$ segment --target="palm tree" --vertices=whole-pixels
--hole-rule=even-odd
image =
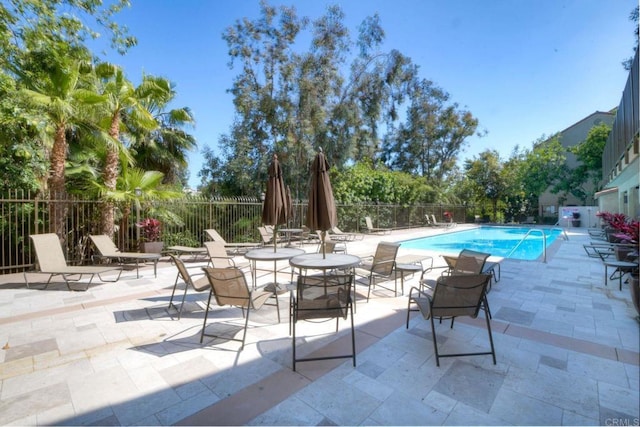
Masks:
[[[137,89],[141,97],[141,102],[154,117],[159,126],[150,132],[140,132],[135,122],[126,122],[132,133],[140,136],[133,142],[131,149],[137,166],[147,170],[154,170],[161,171],[164,175],[164,184],[179,184],[188,166],[187,152],[196,148],[195,138],[182,129],[188,125],[193,125],[195,121],[190,109],[186,107],[168,110],[168,105],[175,99],[176,93],[171,82],[164,78],[153,76],[145,76],[142,85]]]
[[[143,204],[159,200],[173,199],[183,196],[178,192],[168,190],[162,186],[163,174],[157,171],[145,171],[139,168],[130,168],[125,163],[117,179],[117,185],[115,190],[110,190],[96,182],[100,189],[101,196],[105,199],[111,200],[116,205],[120,212],[118,239],[121,250],[126,250],[124,245],[129,227],[129,219],[131,215],[132,206],[135,206],[137,213],[143,208]],[[171,212],[150,210],[150,213],[164,222],[169,222],[180,225],[183,221]]]
[[[125,161],[130,160],[126,149],[120,138],[123,127],[123,119],[126,115],[128,121],[135,124],[137,129],[147,132],[157,128],[158,124],[142,102],[141,96],[142,92],[136,89],[131,82],[127,80],[121,68],[108,63],[101,63],[95,67],[96,75],[97,91],[104,96],[105,102],[100,105],[100,125],[108,134],[104,164],[102,168],[102,180],[107,194],[116,190],[117,180],[120,169],[120,155],[124,157]],[[104,205],[101,211],[101,233],[113,237],[115,224],[114,201],[107,198],[103,200]]]
[[[29,103],[43,112],[47,126],[45,151],[48,152],[50,171],[47,185],[53,200],[62,200],[66,199],[65,176],[65,162],[67,158],[68,149],[67,132],[73,132],[84,120],[85,115],[81,113],[84,107],[102,102],[101,96],[87,88],[83,81],[87,71],[86,61],[58,55],[53,55],[42,73],[25,73],[21,75],[21,82],[24,86],[21,93]],[[59,237],[64,241],[67,210],[67,203],[53,202],[50,206],[50,220]]]

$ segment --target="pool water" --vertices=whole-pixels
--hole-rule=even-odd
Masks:
[[[408,240],[401,242],[401,247],[407,249],[416,249],[436,251],[440,254],[447,254],[456,255],[463,249],[469,249],[489,253],[493,256],[524,260],[537,260],[543,253],[543,237],[541,232],[545,233],[547,249],[562,233],[561,229],[548,229],[536,228],[534,232],[528,235],[524,241],[522,240],[531,228],[527,227],[513,227],[483,226],[478,228],[416,239]]]

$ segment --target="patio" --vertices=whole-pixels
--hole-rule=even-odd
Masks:
[[[415,278],[405,281],[405,296],[393,297],[393,293],[381,288],[374,289],[370,302],[358,301],[356,315],[357,368],[353,368],[350,360],[299,363],[297,372],[291,371],[291,342],[288,333],[288,294],[280,297],[281,323],[277,325],[273,306],[252,313],[245,349],[239,353],[237,342],[198,343],[207,294],[190,292],[179,322],[175,310],[166,310],[177,271],[165,258],[159,263],[157,279],[149,265],[137,280],[135,270],[124,272],[118,283],[93,284],[87,292],[69,292],[62,282],[46,290],[26,289],[21,274],[0,276],[0,424],[40,425],[463,425],[639,425],[640,379],[639,326],[626,284],[619,292],[617,280],[603,285],[604,266],[600,260],[588,257],[581,246],[591,240],[585,229],[568,229],[569,239],[555,244],[546,263],[503,260],[501,280],[489,292],[497,365],[487,356],[442,359],[439,369],[434,362],[429,322],[414,314],[408,331],[404,326],[408,292]],[[345,321],[336,335],[332,323],[302,325],[300,336],[308,341],[299,347],[306,353],[336,352],[334,348],[350,344]],[[483,318],[477,322],[460,319],[452,330],[446,321],[437,330],[448,345],[488,345]],[[370,254],[379,240],[396,241],[442,232],[432,228],[397,231],[349,243],[349,254]],[[212,314],[233,331],[243,324],[239,310],[215,308]],[[316,245],[306,245],[306,251],[315,251]],[[435,263],[445,264],[435,255]]]

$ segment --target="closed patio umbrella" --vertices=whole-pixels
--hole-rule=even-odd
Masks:
[[[337,225],[337,213],[331,184],[329,174],[329,166],[321,148],[313,162],[311,168],[311,183],[309,192],[306,225],[312,230],[320,230],[323,258],[325,257],[324,243],[326,235],[326,231],[331,229]]]
[[[289,215],[282,169],[279,163],[277,156],[274,154],[272,162],[268,170],[268,179],[262,215],[262,223],[266,225],[270,225],[274,226],[273,243],[274,241],[274,253],[277,249],[277,226],[281,224],[286,224]]]
[[[286,205],[286,211],[287,221],[293,221],[294,219],[294,215],[293,200],[291,194],[290,188],[287,184],[286,189],[286,193],[285,197]]]

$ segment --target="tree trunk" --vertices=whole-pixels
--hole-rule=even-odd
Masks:
[[[50,225],[53,225],[54,232],[58,235],[63,243],[66,239],[66,219],[68,208],[66,201],[65,176],[65,165],[67,153],[67,145],[65,131],[65,124],[61,122],[56,129],[50,161],[50,175],[48,181],[49,190],[51,195],[52,201],[49,207]]]
[[[119,155],[117,147],[108,146],[103,172],[103,181],[104,185],[108,191],[115,191],[117,183],[119,160]],[[101,233],[113,238],[115,222],[115,204],[110,200],[104,200],[101,212]],[[113,138],[117,140],[119,137],[119,113],[115,113],[112,119],[111,125],[108,133]]]

